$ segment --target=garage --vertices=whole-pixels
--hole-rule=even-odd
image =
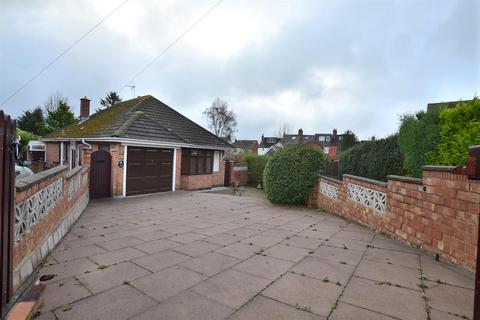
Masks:
[[[127,151],[127,166],[126,189],[126,195],[128,196],[167,191],[172,191],[173,167],[173,149],[152,148],[128,146]]]

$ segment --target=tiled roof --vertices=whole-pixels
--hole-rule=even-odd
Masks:
[[[84,122],[68,126],[45,137],[46,139],[79,138],[122,138],[185,144],[195,146],[203,146],[225,148],[231,148],[232,146],[222,139],[218,137],[152,96],[148,95],[117,103],[111,107],[100,111],[94,114]]]
[[[242,149],[252,149],[254,145],[254,144],[258,144],[258,141],[254,140],[237,140],[232,144],[236,147]]]

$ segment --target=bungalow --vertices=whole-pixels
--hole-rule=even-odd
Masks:
[[[191,190],[208,188],[224,185],[224,168],[223,157],[225,150],[232,149],[231,145],[152,96],[148,95],[117,103],[90,116],[90,100],[85,97],[80,101],[80,122],[50,134],[41,140],[45,143],[46,166],[67,165],[71,169],[81,165],[90,167],[90,194],[91,198],[127,196],[182,189]]]

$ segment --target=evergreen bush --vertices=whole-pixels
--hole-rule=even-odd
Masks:
[[[397,139],[397,135],[392,135],[387,138],[364,142],[358,144],[346,151],[340,154],[340,174],[350,174],[377,180],[386,181],[386,175],[402,175],[406,172],[403,168],[403,157],[400,151]]]
[[[310,148],[300,144],[299,146],[289,147],[279,151],[269,158],[265,168],[263,179],[264,183],[264,188],[268,199],[273,203],[290,204],[306,204],[311,190],[317,178],[318,171],[323,170],[324,164],[324,157],[321,151]]]

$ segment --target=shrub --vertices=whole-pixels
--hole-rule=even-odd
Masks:
[[[267,161],[266,157],[262,155],[257,155],[250,152],[242,154],[242,157],[248,168],[248,179],[247,183],[253,185],[257,185],[258,183],[262,183],[263,179],[263,174],[265,166]]]
[[[277,152],[269,158],[265,168],[263,182],[264,180],[264,188],[268,199],[273,203],[292,204],[305,204],[309,198],[310,191],[314,184],[319,170],[323,169],[324,163],[323,152],[301,145],[284,149]]]
[[[387,175],[404,175],[403,162],[403,157],[400,151],[397,140],[397,135],[393,135],[386,138],[364,142],[358,144],[346,151],[341,153],[340,158],[340,174],[350,174],[377,180],[385,181]]]
[[[440,143],[435,151],[427,155],[429,162],[440,165],[461,165],[466,164],[468,156],[468,147],[480,144],[480,101],[475,97],[472,101],[460,103],[454,108],[443,109],[440,114]]]
[[[40,137],[33,134],[33,133],[17,129],[17,134],[20,138],[20,143],[19,147],[20,155],[22,159],[26,159],[26,155],[28,151],[28,143],[33,140],[38,140]]]
[[[439,110],[433,110],[426,112],[422,111],[415,114],[408,114],[402,117],[398,137],[398,143],[402,154],[404,158],[403,166],[407,170],[407,174],[417,177],[421,177],[423,172],[423,166],[428,163],[427,156],[436,149],[440,141],[440,137]]]

